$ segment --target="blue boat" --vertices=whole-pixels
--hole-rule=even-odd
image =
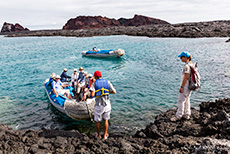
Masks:
[[[71,118],[76,120],[87,119],[91,119],[92,121],[94,114],[94,112],[95,98],[90,98],[85,101],[83,101],[79,102],[74,99],[71,100],[67,98],[64,96],[60,95],[57,97],[48,85],[49,83],[49,79],[46,79],[44,83],[45,90],[50,102],[56,109],[65,114]],[[71,89],[70,90],[71,92]]]
[[[97,50],[95,51],[91,50],[87,51],[83,51],[82,54],[84,56],[99,57],[120,57],[124,55],[125,53],[125,51],[121,49],[116,49],[118,50],[109,49],[111,50]]]

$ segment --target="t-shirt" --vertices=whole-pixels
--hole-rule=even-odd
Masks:
[[[59,80],[58,82],[54,81],[53,80],[52,85],[53,89],[55,89],[55,91],[61,90],[62,89],[61,86],[63,85]]]
[[[102,96],[98,98],[95,99],[96,103],[95,102],[95,106],[107,106],[105,105],[110,104],[109,95],[105,95],[103,96]],[[110,81],[108,81],[109,85],[109,91],[111,92],[115,90],[115,89]],[[90,88],[90,91],[94,91],[94,93],[96,88],[95,81]]]
[[[77,81],[78,77],[78,74],[74,74],[73,72],[71,79],[71,82]]]
[[[187,63],[186,63],[183,68],[181,76],[181,84],[182,84],[184,77],[185,73],[189,73],[190,75],[191,67],[190,69],[191,61]],[[184,86],[189,86],[189,80],[187,80]]]
[[[81,83],[85,82],[85,79],[84,72],[79,72],[78,77],[78,79],[77,79],[79,83]]]

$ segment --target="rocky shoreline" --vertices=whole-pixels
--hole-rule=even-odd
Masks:
[[[225,20],[221,21],[201,22],[194,23],[172,24],[158,24],[154,25],[136,26],[122,26],[93,29],[69,30],[49,30],[27,31],[23,31],[15,33],[14,32],[10,33],[1,33],[2,35],[6,35],[6,37],[15,37],[48,36],[55,36],[78,37],[87,37],[98,36],[121,35],[136,36],[159,37],[177,37],[188,38],[211,37],[230,37],[230,20]]]
[[[75,153],[128,153],[196,153],[230,153],[230,98],[216,100],[215,102],[204,102],[200,104],[200,110],[192,109],[192,115],[190,120],[183,120],[175,122],[171,122],[169,118],[175,115],[176,109],[171,109],[159,115],[155,118],[155,122],[150,124],[144,129],[137,131],[134,136],[122,136],[110,134],[110,137],[106,140],[96,138],[96,134],[94,133],[88,136],[75,130],[71,131],[53,130],[46,130],[44,129],[39,131],[27,130],[18,130],[16,131],[10,128],[6,125],[0,125],[0,153],[35,153],[39,154],[56,153],[61,154],[66,153],[70,154]]]

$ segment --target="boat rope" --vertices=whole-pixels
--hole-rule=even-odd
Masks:
[[[93,118],[92,117],[92,113],[90,109],[89,108],[88,103],[84,102],[86,103],[87,110],[91,121],[94,122]]]

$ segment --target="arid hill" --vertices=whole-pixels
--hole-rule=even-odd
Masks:
[[[138,26],[156,24],[170,24],[167,22],[162,20],[144,16],[140,15],[135,15],[133,18],[129,19],[122,18],[118,19],[118,20],[100,16],[79,16],[75,18],[68,20],[68,22],[63,26],[63,30],[71,30],[86,29],[103,28],[107,27],[126,26]]]

